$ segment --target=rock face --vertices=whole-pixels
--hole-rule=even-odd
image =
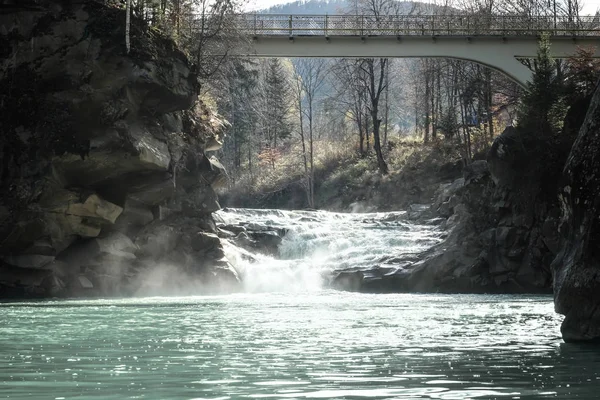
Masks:
[[[600,259],[599,254],[600,234],[600,155],[598,151],[600,147],[600,88],[597,88],[583,125],[566,163],[562,178],[561,189],[559,193],[562,212],[560,250],[553,263],[555,304],[556,312],[566,315],[561,328],[564,341],[600,341]]]
[[[475,161],[463,169],[463,177],[439,187],[433,204],[427,212],[416,205],[409,208],[407,217],[425,223],[441,223],[436,217],[444,218],[440,225],[447,231],[445,240],[413,260],[404,260],[392,271],[381,269],[358,273],[346,273],[334,278],[335,286],[351,290],[374,291],[429,291],[480,293],[550,293],[552,288],[552,275],[550,266],[560,247],[558,227],[560,213],[556,180],[567,157],[566,149],[570,148],[569,136],[565,134],[561,145],[542,136],[526,135],[509,127],[494,141],[486,160]],[[582,123],[574,117],[570,125]]]
[[[439,215],[448,218],[444,225],[449,231],[447,239],[426,258],[420,269],[423,282],[420,286],[427,290],[436,289],[448,292],[537,293],[550,293],[552,285],[551,263],[558,250],[558,222],[559,210],[556,195],[556,181],[552,179],[557,175],[566,156],[556,152],[547,138],[528,136],[509,126],[494,142],[488,154],[487,161],[477,161],[465,168],[464,179],[442,188],[433,207]]]
[[[124,44],[124,11],[91,2],[75,3],[54,3],[21,13],[16,7],[0,17],[0,79],[0,296],[115,295],[131,294],[148,287],[158,294],[161,288],[182,288],[187,281],[209,292],[232,287],[238,276],[223,258],[222,250],[214,240],[215,227],[210,213],[220,208],[213,188],[223,184],[224,170],[216,158],[205,156],[205,149],[216,150],[221,142],[218,123],[198,100],[199,89],[196,76],[184,55],[173,44],[134,18],[131,27],[131,52],[127,55]]]

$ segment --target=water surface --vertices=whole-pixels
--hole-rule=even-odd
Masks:
[[[554,314],[551,297],[526,296],[372,295],[322,291],[307,293],[244,294],[218,297],[154,298],[119,300],[64,301],[0,304],[0,398],[19,399],[134,399],[448,399],[597,399],[600,392],[600,354],[594,348],[563,344],[559,335],[560,317]]]

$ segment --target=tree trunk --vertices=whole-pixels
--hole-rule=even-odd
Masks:
[[[309,140],[309,148],[310,166],[310,170],[309,193],[310,197],[309,206],[314,209],[314,157],[313,134],[313,100],[311,95],[309,94]]]
[[[365,123],[364,122],[365,130],[366,150],[365,154],[369,154],[370,152],[370,134],[369,130],[370,126],[370,122],[368,113],[365,110],[365,115],[364,119]]]
[[[313,208],[311,193],[311,186],[310,181],[311,181],[308,168],[307,152],[305,138],[303,120],[303,114],[301,93],[301,89],[298,89],[299,92],[298,97],[299,123],[300,133],[302,145],[302,154],[303,162],[305,177],[306,182],[305,185],[307,200],[308,207]]]
[[[429,61],[425,60],[425,110],[424,131],[425,129],[424,136],[424,141],[425,143],[429,142],[430,116],[429,104],[430,90],[430,78],[429,73],[428,62]]]
[[[125,33],[125,37],[126,51],[128,55],[130,52],[130,36],[131,4],[131,0],[127,0],[126,3],[126,14]]]
[[[380,137],[380,131],[381,119],[377,119],[377,114],[378,110],[375,106],[372,118],[374,122],[373,126],[374,148],[377,156],[378,167],[381,173],[385,175],[389,173],[389,170],[387,164],[384,159],[381,148]]]
[[[387,146],[388,140],[389,115],[389,65],[386,70],[386,74],[385,103],[385,117],[384,115],[385,123],[383,139],[383,144],[384,148]]]

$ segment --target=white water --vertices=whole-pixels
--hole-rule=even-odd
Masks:
[[[231,225],[244,226],[251,230],[264,230],[283,229],[287,231],[279,248],[279,257],[272,257],[245,250],[237,246],[234,240],[225,241],[226,256],[242,276],[246,292],[262,292],[285,291],[298,292],[319,290],[323,288],[325,276],[340,270],[366,270],[378,267],[394,270],[401,267],[411,257],[440,242],[441,231],[435,226],[414,224],[407,220],[406,212],[369,213],[335,213],[323,211],[297,211],[242,209],[226,209],[216,213],[215,218],[220,225]]]

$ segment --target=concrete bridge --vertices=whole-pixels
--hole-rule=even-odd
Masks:
[[[565,58],[575,53],[577,46],[596,46],[596,56],[600,57],[600,17],[579,17],[575,20],[559,17],[486,16],[480,15],[394,15],[384,16],[362,15],[293,15],[245,14],[236,16],[236,24],[244,35],[251,39],[242,54],[259,57],[330,57],[334,58],[409,57],[444,57],[472,61],[500,71],[522,85],[531,78],[532,72],[518,60],[535,57],[538,49],[538,40],[541,34],[548,34],[551,40],[553,57]]]

